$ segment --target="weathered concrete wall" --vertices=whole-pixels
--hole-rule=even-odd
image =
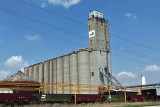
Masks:
[[[79,85],[79,81],[77,80],[79,80],[78,71],[78,54],[76,53],[72,54],[70,56],[70,81],[71,83],[75,83],[75,84]],[[71,89],[71,91],[72,89],[71,94],[74,94],[74,88],[72,85]],[[78,93],[78,92],[77,91],[77,93]]]
[[[57,59],[54,59],[53,62],[53,83],[56,84],[57,84]],[[53,88],[54,89],[53,94],[57,94],[57,86],[55,84]]]
[[[70,83],[70,62],[69,64],[70,60],[70,57],[68,56],[64,56],[63,59],[63,70],[64,74],[63,72],[64,76],[63,74],[64,78],[64,84],[66,84]],[[65,93],[63,94],[70,94],[70,87],[64,87],[64,90],[67,90],[63,92]]]
[[[63,75],[62,77],[63,73],[63,68],[62,61],[63,63],[62,57],[58,58],[57,59],[57,84],[64,84],[63,81],[64,83],[63,79]],[[60,94],[59,87],[56,89],[58,89],[57,94]],[[62,91],[61,93],[63,93]]]
[[[90,85],[91,84],[91,80],[90,65],[90,53],[87,51],[82,51],[78,53],[78,72],[79,70],[78,74],[79,80],[79,84],[85,84],[88,85],[86,84]],[[86,89],[85,88],[86,92],[82,92],[82,94],[90,94],[90,91],[87,91],[88,90],[90,90],[90,88],[87,89]],[[84,88],[79,88],[79,90],[82,90]]]
[[[39,64],[39,81],[40,83],[44,82],[44,63],[43,62]]]
[[[39,80],[39,65],[37,63],[34,67],[34,78],[32,78],[38,82]]]
[[[50,63],[51,62],[48,61],[44,62],[44,82],[45,84],[49,84],[50,76]],[[46,94],[49,94],[50,93],[49,90],[50,87],[47,85],[45,85],[44,89],[45,89],[47,90],[43,92]]]
[[[28,77],[29,75],[29,67],[25,67],[27,68],[24,68],[24,72]]]

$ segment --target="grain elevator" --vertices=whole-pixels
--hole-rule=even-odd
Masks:
[[[89,47],[87,48],[80,48],[80,49],[76,51],[72,51],[72,52],[66,55],[55,58],[36,64],[29,66],[24,69],[24,73],[38,82],[40,82],[52,84],[61,84],[74,83],[78,85],[84,84],[89,85],[106,85],[111,84],[108,79],[105,78],[104,75],[108,75],[108,73],[112,74],[111,69],[111,62],[110,45],[109,30],[109,26],[108,21],[104,19],[103,14],[103,13],[96,11],[92,11],[89,13],[88,26],[88,33]],[[44,93],[49,94],[58,94],[60,93],[57,88],[58,87],[54,87],[54,91],[44,91]],[[82,94],[98,94],[98,92],[86,91],[87,92],[82,92]],[[62,91],[62,94],[72,94],[75,92],[69,91]],[[72,88],[68,87],[64,87],[64,90],[72,90]],[[52,90],[53,87],[48,87]],[[80,94],[79,92],[76,93]]]

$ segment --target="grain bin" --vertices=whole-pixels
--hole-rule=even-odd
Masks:
[[[39,64],[39,82],[44,82],[44,63],[43,62]]]
[[[73,83],[78,84],[76,85],[80,84],[78,82],[78,61],[77,63],[78,60],[77,53],[72,53],[70,56],[70,82]],[[73,92],[74,88],[75,87],[71,87],[71,91],[72,89],[71,94],[74,94],[74,90]]]
[[[57,59],[54,59],[53,62],[53,83],[56,84],[57,84]],[[53,88],[55,91],[53,91],[53,94],[57,94],[57,86],[55,84]]]
[[[63,75],[62,77],[63,73],[63,70],[62,72],[63,68],[62,61],[62,57],[58,57],[60,58],[57,58],[57,84],[63,84],[63,78],[62,80]],[[61,87],[58,87],[58,89],[57,93],[59,94],[60,93],[59,88]],[[62,93],[62,92],[61,91],[61,93]]]
[[[49,61],[45,61],[47,62],[44,62],[44,72],[45,70],[44,75],[44,83],[47,84],[48,84],[50,79],[50,75],[49,72],[50,74],[49,69],[50,71],[49,66],[50,66]],[[47,85],[45,85],[45,89],[48,90],[43,92],[46,94],[50,93],[49,92],[49,86]]]
[[[32,78],[38,82],[39,80],[39,70],[38,72],[39,68],[38,64],[37,63],[34,67],[34,78]]]
[[[64,56],[63,59],[63,70],[64,74],[63,72],[64,76],[63,74],[64,78],[64,84],[68,84],[70,81],[70,71],[69,60],[69,56],[67,55],[68,56]],[[70,94],[70,87],[64,87],[64,94]]]
[[[90,85],[91,81],[90,66],[90,55],[89,51],[81,51],[79,52],[78,53],[78,67],[79,75],[78,73],[79,80],[79,84],[86,84]],[[91,89],[88,89],[90,88],[84,90],[86,90],[85,92],[82,92],[82,94],[89,94],[90,92],[91,91],[86,91]],[[82,88],[79,88],[79,90],[82,90]]]

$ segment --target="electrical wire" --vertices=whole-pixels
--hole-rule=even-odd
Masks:
[[[19,1],[29,5],[33,7],[34,7],[38,8],[47,12],[55,15],[63,18],[69,20],[73,22],[75,22],[82,25],[87,26],[89,26],[85,24],[80,22],[67,17],[59,14],[55,12],[51,11],[47,9],[45,9],[31,3],[27,2],[24,0],[17,0]],[[123,40],[128,41],[139,46],[147,48],[157,52],[160,52],[160,50],[155,49],[151,47],[141,44],[137,42],[135,42],[131,40],[126,39],[122,37],[117,36],[112,34],[109,34],[112,36]],[[155,43],[157,42],[153,41],[151,41]],[[128,33],[131,33],[129,32],[125,31]],[[147,41],[150,39],[146,39]],[[144,37],[143,38],[144,40]]]
[[[35,32],[37,32],[46,36],[52,36],[47,34],[46,33],[34,30],[30,28],[25,27],[20,25],[14,24],[16,23],[9,22],[5,20],[0,19],[0,22],[3,22],[14,26],[28,30]],[[80,46],[80,44],[74,43],[70,41],[68,41],[64,39],[53,37],[56,39],[64,41],[67,43],[72,44],[79,46]],[[116,50],[120,48],[113,47],[112,46],[113,50],[115,48]],[[120,56],[112,54],[111,55],[117,56],[115,57],[120,57]],[[138,61],[130,59],[132,60],[130,61],[138,62]],[[126,59],[128,58],[122,57],[125,59]],[[141,62],[139,63],[144,63],[142,62]],[[137,54],[136,56],[138,56]],[[141,55],[140,57],[142,57]],[[146,58],[145,56],[144,58]],[[128,53],[129,53],[129,52],[128,51]],[[135,54],[134,53],[134,55],[135,55]]]
[[[45,25],[49,27],[55,27],[55,26],[41,22],[42,21],[38,21],[29,17],[22,15],[18,14],[14,12],[9,11],[5,9],[0,8],[0,10],[2,10],[8,13],[14,14],[19,16],[30,20],[41,24]],[[142,44],[129,40],[115,35],[111,34],[110,33],[111,36],[124,40],[137,45],[143,47],[153,50],[157,52],[159,52],[159,50],[152,48]],[[64,29],[60,29],[60,30],[64,30],[65,31]],[[63,41],[66,41],[64,38]],[[42,33],[41,31],[40,33]],[[22,0],[23,1],[25,0]],[[13,23],[12,22],[12,24],[13,24]],[[58,27],[58,29],[59,29],[59,28]],[[31,30],[31,29],[30,28],[30,30]],[[33,32],[33,29],[32,30]],[[36,32],[37,32],[37,31],[36,30]],[[67,30],[67,32],[68,32],[68,31]],[[44,33],[43,32],[43,34],[44,34]],[[45,35],[46,35],[46,34],[45,33]],[[58,39],[59,39],[59,38],[58,37]],[[62,40],[62,39],[61,38],[61,40]],[[68,41],[67,42],[68,44]],[[75,44],[75,43],[74,42],[74,44]],[[77,44],[77,43],[76,42],[76,44]],[[20,0],[20,1],[21,1],[21,0]]]
[[[79,46],[81,46],[81,44],[71,41],[69,41],[65,39],[60,38],[53,35],[50,35],[46,33],[39,31],[29,28],[19,25],[16,24],[2,19],[0,19],[0,21],[8,24],[16,26],[20,28],[26,29],[31,31],[39,33],[49,37],[54,37],[54,39],[60,40],[65,42],[69,44],[73,44]]]
[[[3,8],[0,8],[0,12],[1,11],[14,15],[24,18],[33,22],[40,23],[38,24],[44,25],[51,28],[56,29],[60,31],[62,31],[66,33],[74,35],[80,38],[85,40],[84,38],[81,38],[83,35],[79,35],[73,32],[65,30],[65,29],[55,26],[51,25],[52,24],[45,23],[41,21],[34,19],[24,15],[16,13],[17,12],[10,11]]]

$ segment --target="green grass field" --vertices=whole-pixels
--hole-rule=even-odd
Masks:
[[[137,103],[133,104],[127,104],[120,107],[140,107],[151,106],[155,106],[160,105],[160,102],[147,102],[143,104],[139,103],[135,104]]]

